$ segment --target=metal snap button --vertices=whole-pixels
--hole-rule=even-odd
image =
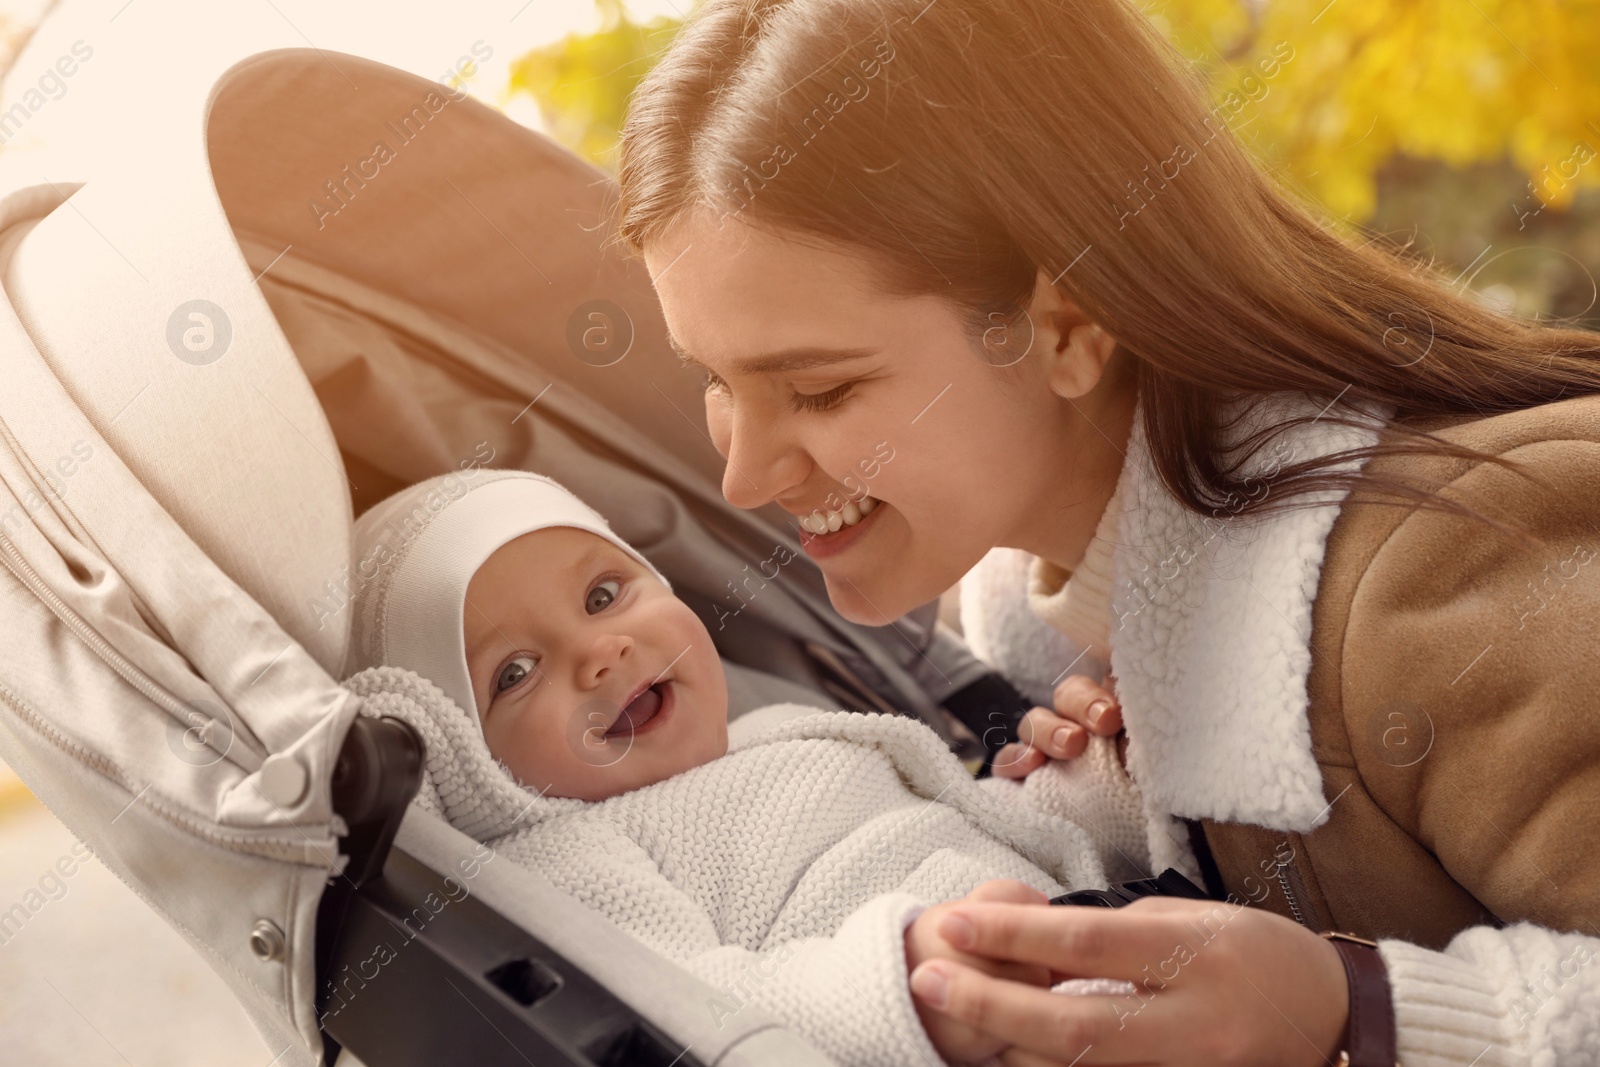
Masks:
[[[262,919],[257,921],[252,929],[249,942],[252,953],[263,962],[270,962],[280,960],[284,957],[286,950],[286,941],[284,933],[276,924],[269,920]]]

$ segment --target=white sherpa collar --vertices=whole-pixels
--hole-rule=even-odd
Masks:
[[[1327,812],[1319,768],[1312,754],[1307,712],[1311,622],[1326,542],[1344,494],[1317,494],[1325,506],[1289,510],[1254,519],[1224,512],[1212,519],[1187,510],[1161,485],[1150,460],[1141,417],[1136,415],[1119,488],[1123,509],[1117,533],[1111,624],[1111,662],[1129,738],[1128,765],[1151,811],[1193,818],[1254,823],[1303,833],[1321,824]],[[1256,454],[1248,469],[1259,475],[1304,458],[1372,445],[1377,439],[1377,423],[1357,429],[1324,419],[1282,435]],[[1283,394],[1254,402],[1231,440],[1295,413],[1318,414],[1321,404]]]

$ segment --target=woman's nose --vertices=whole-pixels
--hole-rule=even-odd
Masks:
[[[809,460],[805,452],[783,436],[782,417],[755,417],[748,411],[729,411],[725,409],[715,412],[707,410],[714,444],[726,460],[721,492],[729,503],[742,509],[751,509],[763,506],[804,480],[809,470]]]

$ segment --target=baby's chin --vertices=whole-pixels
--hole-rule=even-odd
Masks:
[[[669,780],[707,765],[728,754],[728,738],[724,711],[723,718],[703,733],[688,739],[674,739],[666,759],[652,767],[642,780],[629,788],[635,789]],[[715,707],[706,709],[708,713],[714,711]]]

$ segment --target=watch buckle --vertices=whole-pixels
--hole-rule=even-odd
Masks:
[[[1351,934],[1337,931],[1323,931],[1318,935],[1327,940],[1338,940],[1360,945],[1376,950],[1378,946],[1377,942]]]

